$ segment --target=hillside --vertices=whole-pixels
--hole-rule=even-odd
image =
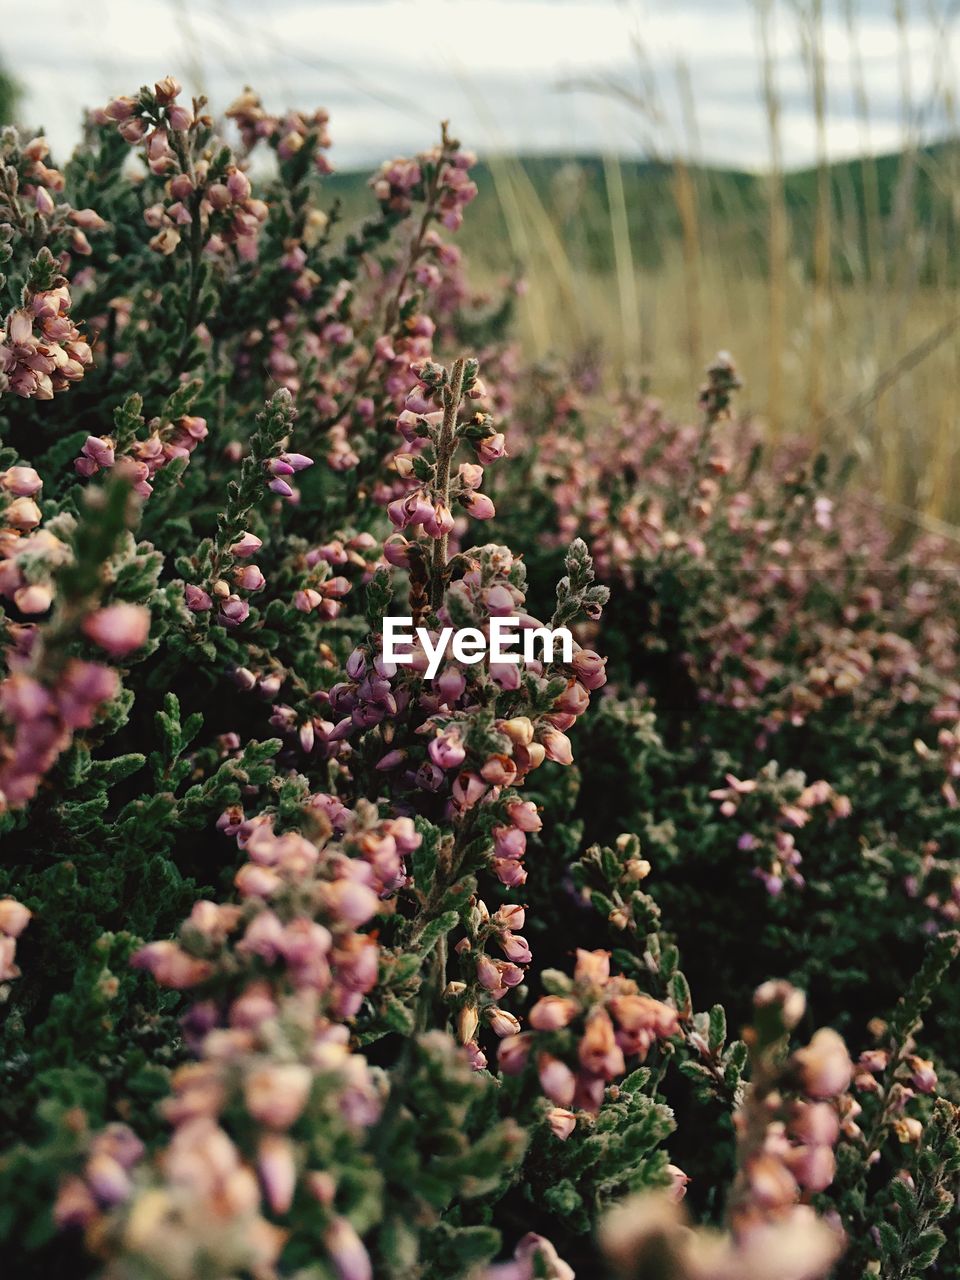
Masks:
[[[836,163],[829,167],[835,267],[842,276],[861,277],[868,255],[868,227],[880,228],[881,241],[903,234],[909,225],[920,236],[924,271],[934,269],[926,259],[936,246],[938,259],[952,260],[956,243],[955,208],[960,187],[960,150],[953,141],[919,149]],[[745,171],[700,166],[684,170],[665,162],[624,159],[618,162],[633,255],[638,267],[656,267],[684,233],[680,210],[692,221],[703,248],[757,263],[764,261],[769,217],[769,179]],[[539,156],[482,161],[473,172],[481,194],[464,227],[463,242],[492,267],[507,268],[516,254],[503,202],[519,200],[525,213],[546,211],[569,256],[581,267],[601,271],[612,266],[611,222],[604,163],[600,156]],[[784,200],[790,224],[793,255],[808,257],[817,205],[818,174],[815,168],[788,172],[783,180]],[[328,179],[327,191],[341,200],[348,217],[368,208],[367,173],[343,172]]]

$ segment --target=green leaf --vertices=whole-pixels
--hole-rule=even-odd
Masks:
[[[711,1008],[709,1016],[708,1046],[713,1053],[719,1052],[725,1044],[727,1032],[725,1011],[721,1005],[716,1004]]]
[[[430,921],[424,929],[417,944],[421,954],[425,956],[430,952],[439,940],[457,926],[460,920],[459,911],[447,911]]]

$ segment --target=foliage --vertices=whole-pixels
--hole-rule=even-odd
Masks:
[[[2,135],[3,305],[0,488],[0,832],[0,1222],[9,1274],[188,1280],[196,1276],[506,1280],[635,1272],[653,1255],[688,1276],[821,1276],[834,1265],[901,1277],[936,1264],[953,1275],[957,1016],[943,998],[958,908],[956,566],[949,550],[926,539],[905,549],[851,505],[840,481],[793,449],[761,460],[750,424],[730,416],[739,378],[728,356],[710,365],[697,425],[672,423],[651,402],[619,397],[598,434],[574,372],[519,368],[503,328],[510,311],[473,298],[450,240],[472,198],[471,159],[445,127],[437,147],[374,174],[368,219],[342,234],[323,194],[329,143],[326,113],[270,115],[249,90],[227,112],[235,142],[169,78],[90,115],[83,145],[63,170],[53,169],[44,139]],[[489,630],[509,616],[525,631],[569,627],[574,648],[521,661],[429,659],[444,628]],[[384,656],[384,617],[410,616],[423,633],[399,663]],[[678,1216],[688,1185],[696,1232]],[[864,1050],[854,1065],[836,1027]]]

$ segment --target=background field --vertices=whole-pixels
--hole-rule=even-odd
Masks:
[[[720,347],[734,353],[746,385],[743,404],[761,417],[770,436],[798,433],[862,461],[874,495],[897,518],[960,522],[957,404],[960,150],[957,146],[953,0],[736,0],[705,7],[695,0],[676,6],[687,50],[675,64],[654,44],[666,13],[640,1],[611,6],[634,20],[628,45],[609,53],[599,20],[611,7],[597,4],[578,51],[560,19],[578,5],[555,5],[556,31],[522,28],[535,3],[488,9],[471,36],[496,35],[490,56],[549,85],[559,120],[573,101],[598,101],[609,114],[609,152],[538,154],[504,148],[504,109],[523,115],[522,78],[504,89],[471,52],[468,30],[444,66],[454,110],[474,118],[451,122],[485,157],[477,178],[482,192],[460,236],[478,287],[492,292],[513,273],[527,282],[519,310],[519,334],[529,354],[602,362],[605,379],[647,386],[677,413],[690,410],[705,361]],[[399,64],[386,82],[376,60],[392,37],[389,5],[358,6],[374,18],[361,40],[370,65],[337,64],[338,40],[358,36],[336,5],[283,6],[268,16],[239,1],[191,9],[157,0],[152,19],[165,67],[221,107],[216,86],[241,74],[290,104],[305,106],[304,91],[331,106],[333,135],[352,155],[382,152],[372,111],[388,139],[395,126],[430,142],[433,93]],[[763,155],[750,172],[713,162],[708,149],[728,101],[735,101]],[[350,164],[329,183],[349,219],[370,206],[363,173]],[[116,68],[136,42],[112,36],[99,67],[103,98],[118,90]],[[422,0],[406,7],[413,32],[463,9]],[[46,73],[21,59],[15,65],[28,107],[49,114],[36,86]],[[787,167],[797,151],[815,158],[805,169]],[[703,57],[714,41],[718,51],[711,67]],[[434,82],[439,72],[420,55]]]

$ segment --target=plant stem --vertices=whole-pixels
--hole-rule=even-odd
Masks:
[[[453,364],[449,385],[443,389],[444,411],[436,453],[436,469],[435,490],[438,501],[449,508],[450,472],[451,462],[457,446],[456,423],[463,390],[465,360],[461,357]],[[434,610],[438,609],[442,601],[445,570],[448,556],[448,535],[444,533],[434,541],[431,568],[431,603]]]

